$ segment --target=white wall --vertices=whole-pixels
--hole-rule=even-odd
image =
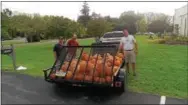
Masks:
[[[179,25],[179,34],[182,36],[188,36],[188,5],[186,5],[180,8],[175,10],[174,19],[174,25],[177,24]]]

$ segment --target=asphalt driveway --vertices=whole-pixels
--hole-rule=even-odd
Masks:
[[[2,72],[1,83],[2,92],[1,94],[2,104],[100,104],[152,104],[160,104],[161,100],[161,96],[145,94],[141,93],[128,92],[121,94],[117,94],[112,92],[108,89],[100,90],[102,89],[80,88],[74,88],[76,87],[68,88],[60,88],[56,86],[53,84],[48,83],[43,80],[43,78],[39,78],[21,74],[6,72]],[[176,99],[170,98],[166,98],[165,103],[166,104],[188,104],[187,100]]]

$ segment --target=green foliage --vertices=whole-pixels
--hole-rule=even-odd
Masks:
[[[97,18],[99,19],[90,20],[88,24],[87,31],[88,34],[92,36],[100,36],[104,34],[105,32],[112,31],[112,27],[113,28],[111,23],[106,21],[106,20],[102,18]]]
[[[30,14],[20,13],[16,15],[9,15],[13,12],[8,13],[10,12],[4,13],[6,12],[1,12],[2,16],[2,27],[3,37],[11,37],[24,36],[27,38],[28,42],[31,42],[40,41],[40,38],[49,39],[47,38],[52,38],[52,39],[62,36],[65,38],[69,38],[71,37],[73,33],[75,33],[80,37],[87,33],[86,32],[86,31],[83,25],[82,25],[77,22],[71,20],[67,18],[61,17],[63,16],[41,16],[38,14]],[[9,10],[5,10],[3,11],[7,11]]]
[[[143,18],[139,20],[138,21],[138,32],[145,33],[143,32],[147,32],[147,24],[144,18]]]
[[[100,36],[106,32],[109,31],[121,31],[126,27],[128,30],[130,34],[134,34],[138,31],[142,33],[148,31],[147,28],[152,32],[159,32],[161,33],[166,32],[170,32],[173,30],[173,26],[169,23],[169,17],[163,14],[158,14],[155,18],[155,13],[151,14],[153,15],[149,15],[146,17],[152,16],[149,20],[150,25],[148,27],[148,20],[143,16],[146,14],[135,14],[134,11],[126,11],[121,14],[119,18],[113,18],[109,16],[104,16],[104,17],[96,13],[94,11],[90,17],[89,12],[89,7],[88,5],[85,1],[83,7],[81,10],[81,14],[78,18],[77,22],[62,16],[42,16],[38,14],[32,14],[20,13],[16,15],[12,15],[12,11],[8,9],[4,9],[1,13],[2,19],[2,33],[3,37],[8,38],[13,38],[18,36],[27,37],[29,43],[33,41],[30,39],[35,39],[40,40],[40,38],[45,39],[49,39],[49,38],[53,39],[62,36],[67,39],[71,37],[73,33],[76,33],[78,37],[87,37]]]
[[[120,15],[119,19],[120,25],[118,26],[121,31],[123,29],[126,28],[128,29],[130,34],[135,34],[137,31],[137,27],[136,23],[139,18],[134,12],[135,11],[126,11],[128,12],[124,12]]]

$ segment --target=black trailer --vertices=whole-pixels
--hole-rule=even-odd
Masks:
[[[65,79],[66,76],[74,56],[73,56],[69,59],[69,63],[70,62],[66,72],[62,72],[60,73],[62,65],[67,61],[68,49],[75,49],[76,47],[77,51],[74,54],[77,60],[79,61],[81,58],[82,54],[86,51],[88,52],[89,56],[97,55],[98,56],[99,54],[103,56],[104,58],[104,63],[105,65],[105,61],[106,53],[109,53],[114,57],[113,62],[115,62],[115,55],[116,55],[118,51],[119,43],[111,43],[107,42],[109,43],[94,43],[90,46],[64,46],[61,51],[60,60],[60,62],[56,61],[55,62],[52,67],[44,70],[43,69],[45,81],[52,83],[66,85],[76,86],[97,87],[112,87],[112,89],[113,89],[120,92],[124,92],[127,88],[127,73],[124,67],[125,60],[123,58],[123,62],[116,72],[112,75],[112,82],[98,83],[94,82],[94,74],[92,80],[93,81],[87,82],[89,81],[80,80],[82,81],[77,81],[73,79],[74,75],[73,75],[72,79],[69,80]],[[55,78],[52,78],[50,77],[52,73],[56,73]],[[77,63],[73,74],[75,74],[75,73],[77,69],[78,63]],[[93,72],[97,71],[96,70],[96,64],[95,64]],[[114,65],[112,65],[112,73]],[[86,70],[87,68],[88,63],[87,61]],[[104,69],[103,67],[103,71],[104,73]],[[84,75],[85,77],[85,72]]]

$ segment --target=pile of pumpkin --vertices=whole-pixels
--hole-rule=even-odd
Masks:
[[[67,74],[65,77],[65,79],[69,80],[73,78],[74,80],[80,81],[84,80],[85,81],[92,82],[93,79],[95,81],[93,82],[106,83],[104,82],[110,83],[112,82],[112,78],[115,72],[118,70],[122,63],[123,58],[123,54],[121,53],[117,53],[115,57],[114,57],[108,53],[107,52],[106,57],[103,57],[100,55],[89,56],[87,53],[83,53],[81,57],[81,59],[78,64],[78,66],[77,64],[78,60],[77,59],[73,59],[68,70],[67,69],[68,65],[69,67],[69,62],[64,62],[64,63],[61,68],[61,69],[63,72],[67,72]],[[77,65],[77,69],[75,71],[76,66]],[[74,74],[75,72],[74,77],[73,76],[73,72]],[[115,60],[112,59],[116,58],[115,59]],[[95,66],[96,64],[96,68]],[[112,68],[113,66],[113,70]]]

